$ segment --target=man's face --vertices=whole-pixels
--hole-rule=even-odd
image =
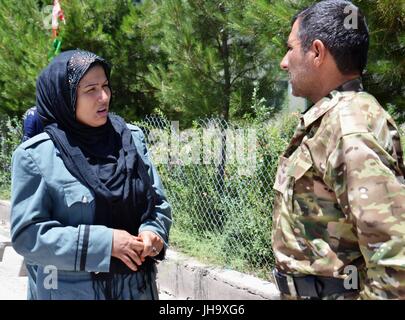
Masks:
[[[304,97],[306,98],[311,96],[311,91],[314,90],[314,70],[312,69],[308,53],[304,53],[302,49],[298,33],[299,29],[299,19],[297,19],[293,25],[292,29],[287,42],[288,51],[280,63],[280,67],[284,70],[288,72],[290,81],[292,88],[292,94],[295,96]]]

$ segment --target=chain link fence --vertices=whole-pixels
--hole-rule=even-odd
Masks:
[[[219,119],[207,119],[196,121],[191,129],[180,131],[177,122],[171,122],[161,117],[147,117],[142,123],[138,123],[145,133],[151,157],[159,172],[169,200],[172,206],[174,222],[171,234],[171,245],[186,253],[194,255],[205,261],[268,279],[274,261],[271,245],[273,186],[279,156],[286,146],[295,128],[297,117],[293,115],[284,115],[274,120],[257,123],[248,121],[239,124],[229,123]]]
[[[204,119],[195,122],[192,128],[180,131],[178,123],[169,121],[163,117],[151,116],[136,124],[143,129],[152,159],[159,172],[169,200],[172,206],[174,221],[170,239],[171,245],[183,252],[197,257],[202,261],[257,275],[267,280],[273,264],[273,256],[271,248],[271,218],[273,199],[273,184],[279,156],[286,146],[295,128],[297,117],[291,114],[279,115],[272,120],[250,119],[236,123],[228,123],[218,119]],[[3,117],[0,122],[0,198],[8,198],[10,194],[10,176],[11,154],[21,141],[21,123],[20,119]]]
[[[283,152],[293,133],[297,123],[297,114],[284,113],[273,116],[264,115],[254,119],[248,119],[234,123],[228,123],[218,119],[204,119],[195,122],[192,128],[180,131],[178,122],[172,122],[161,116],[148,116],[143,122],[135,123],[143,129],[152,159],[159,172],[169,200],[172,206],[174,221],[170,239],[171,245],[183,252],[195,256],[204,261],[262,277],[268,279],[274,261],[271,246],[272,209],[274,192],[272,188],[277,167],[279,155]],[[22,133],[22,123],[21,119],[4,116],[0,118],[0,198],[6,199],[10,197],[11,167],[11,154],[21,141]],[[400,129],[402,138],[405,132],[405,125],[401,124]],[[405,149],[405,139],[401,140]]]

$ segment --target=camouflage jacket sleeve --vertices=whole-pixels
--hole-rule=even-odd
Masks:
[[[402,156],[395,159],[395,147],[388,145],[393,139],[389,138],[390,132],[385,125],[386,139],[380,139],[375,132],[360,132],[342,135],[334,151],[329,156],[325,175],[334,189],[339,203],[348,219],[352,221],[354,230],[357,234],[360,251],[365,259],[366,269],[366,274],[360,295],[361,299],[392,299],[405,298],[405,185],[398,169],[398,159],[402,162]],[[394,150],[391,154],[386,150]]]

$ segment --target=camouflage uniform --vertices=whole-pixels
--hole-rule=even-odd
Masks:
[[[300,123],[287,149],[280,158],[274,189],[276,193],[273,216],[273,248],[276,260],[276,268],[283,273],[297,275],[315,275],[345,279],[348,273],[344,271],[346,266],[356,266],[360,276],[360,289],[359,296],[351,294],[348,298],[377,299],[405,299],[405,191],[404,176],[405,170],[398,129],[390,116],[369,93],[350,91],[343,92],[332,91],[330,95],[322,99],[301,116]],[[338,298],[337,295],[325,298]]]

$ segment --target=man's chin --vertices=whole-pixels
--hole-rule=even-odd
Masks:
[[[297,91],[293,89],[292,90],[291,94],[296,97],[302,97],[302,94],[301,94]]]

